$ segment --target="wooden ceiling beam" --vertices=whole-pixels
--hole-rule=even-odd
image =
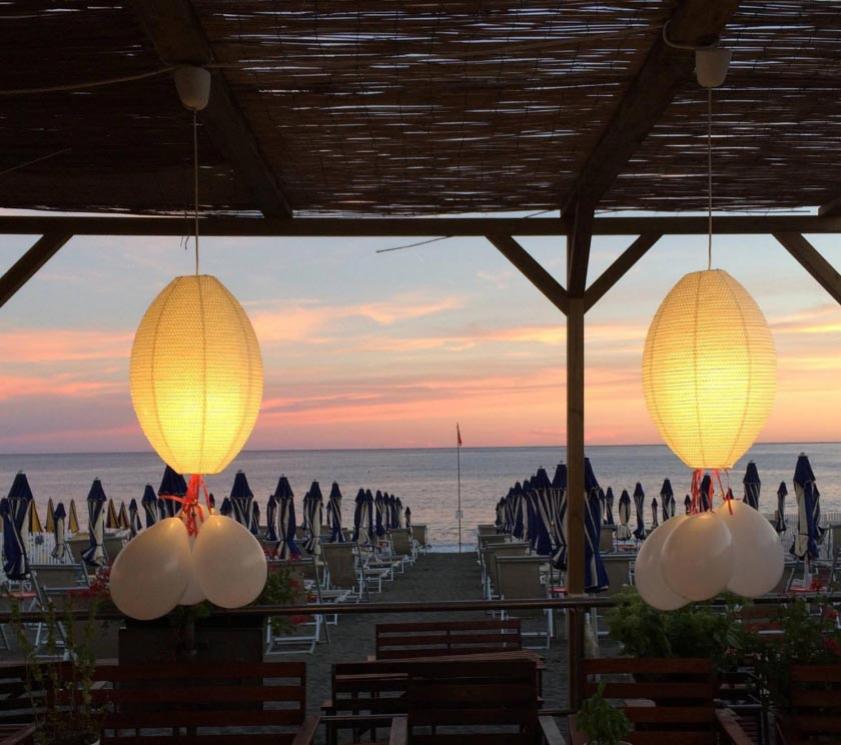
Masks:
[[[841,276],[834,268],[803,235],[796,233],[775,233],[774,236],[818,283],[841,305]]]
[[[0,307],[4,306],[34,275],[63,246],[68,242],[72,235],[67,233],[52,233],[44,235],[11,267],[0,278]]]
[[[566,290],[511,236],[502,234],[488,234],[487,238],[534,286],[562,312],[566,314],[568,307],[568,295]]]
[[[837,216],[841,216],[841,197],[838,197],[819,207],[818,214],[823,217]]]
[[[568,218],[570,225],[567,235],[567,287],[571,297],[582,298],[586,289],[590,250],[593,231],[594,211],[592,205],[577,201],[570,211]]]
[[[671,48],[659,34],[639,71],[626,90],[592,151],[588,155],[572,187],[562,200],[562,211],[566,214],[576,200],[585,200],[597,205],[610,188],[637,149],[660,119],[681,85],[692,78],[694,67],[693,52]],[[668,33],[671,40],[682,44],[703,45],[715,41],[731,18],[739,5],[738,0],[684,0],[678,6],[669,22]]]
[[[330,218],[313,217],[290,219],[274,219],[254,217],[205,217],[200,219],[201,236],[242,237],[467,237],[483,237],[489,235],[530,236],[566,236],[569,232],[569,221],[559,218]],[[181,236],[192,231],[192,223],[182,217],[144,217],[98,216],[70,217],[50,215],[0,215],[0,234],[41,235],[48,233],[67,233],[77,235],[147,236]],[[804,234],[841,234],[841,217],[824,217],[808,215],[772,216],[724,216],[715,218],[715,235],[768,235],[793,232]],[[593,220],[592,235],[635,236],[644,234],[679,235],[707,235],[708,218],[700,217],[602,217]]]
[[[585,313],[591,309],[647,252],[662,236],[658,234],[642,234],[590,285],[585,294]]]
[[[209,127],[212,141],[219,146],[226,158],[252,193],[257,208],[267,217],[283,218],[292,216],[292,209],[273,172],[267,163],[249,126],[234,100],[222,73],[213,69],[210,99],[207,108],[199,114],[200,121]],[[132,5],[161,60],[170,65],[188,64],[202,66],[212,63],[214,59],[212,50],[189,0],[132,0]]]

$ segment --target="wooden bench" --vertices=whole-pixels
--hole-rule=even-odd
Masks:
[[[791,700],[789,711],[779,714],[778,727],[778,740],[787,745],[807,745],[813,743],[841,742],[841,664],[830,665],[806,665],[792,666],[790,670]]]
[[[733,712],[727,709],[717,709],[715,701],[719,686],[712,663],[709,659],[604,658],[581,661],[582,689],[585,698],[595,694],[600,680],[605,681],[604,698],[617,700],[635,729],[626,739],[635,745],[715,745],[720,742],[729,742],[735,745],[753,745],[753,740],[746,735]],[[569,732],[572,745],[585,745],[586,737],[577,729],[575,715],[569,718]]]
[[[32,701],[27,690],[26,669],[25,665],[21,663],[3,663],[0,667],[0,725],[12,727],[33,722]]]
[[[287,745],[307,745],[313,742],[320,719],[306,716],[306,665],[301,662],[269,662],[246,664],[182,664],[112,665],[97,666],[94,673],[96,684],[91,694],[94,702],[108,706],[101,743],[156,743],[170,738],[180,743],[202,743],[207,742]],[[244,732],[243,728],[271,728],[271,732]]]
[[[519,619],[481,620],[471,621],[456,621],[413,623],[377,624],[375,628],[375,656],[376,660],[393,659],[402,659],[443,655],[470,654],[484,654],[521,649],[521,628]]]
[[[438,745],[485,745],[493,743],[532,745],[543,742],[552,745],[562,745],[564,741],[553,718],[540,715],[535,660],[523,657],[506,660],[433,661],[417,662],[411,668],[408,682],[406,715],[394,717],[389,740],[390,745]]]

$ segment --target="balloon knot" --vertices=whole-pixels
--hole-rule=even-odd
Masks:
[[[204,492],[205,502],[208,506],[208,514],[210,514],[210,508],[207,487],[201,474],[192,474],[189,480],[186,493],[183,497],[177,496],[167,496],[167,498],[180,503],[182,507],[179,516],[185,524],[189,535],[195,537],[198,533],[199,525],[205,520],[205,513],[199,501],[200,494]]]

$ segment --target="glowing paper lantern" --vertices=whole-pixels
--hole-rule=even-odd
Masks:
[[[144,434],[162,459],[178,473],[213,474],[222,471],[242,449],[252,430],[259,411],[263,389],[263,370],[259,346],[252,326],[244,310],[230,292],[214,277],[206,274],[176,277],[156,298],[146,312],[135,335],[130,367],[130,386],[133,405]]]
[[[708,270],[687,274],[674,286],[660,306],[649,328],[643,355],[643,384],[647,406],[665,442],[680,459],[693,469],[729,469],[753,443],[770,413],[776,386],[776,357],[771,335],[762,312],[746,290],[723,270]]]

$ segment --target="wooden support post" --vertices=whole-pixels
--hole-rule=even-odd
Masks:
[[[567,590],[570,595],[582,594],[584,590],[584,529],[585,507],[584,472],[584,298],[570,297],[567,315],[567,457],[568,480],[567,501],[567,573],[566,580]]]
[[[73,235],[52,233],[42,236],[0,279],[0,308],[4,305],[41,268]]]
[[[566,290],[515,240],[509,235],[488,235],[487,238],[513,265],[563,313],[567,312],[568,299]]]
[[[841,305],[841,276],[834,268],[803,235],[796,233],[774,233],[774,236],[806,270],[837,302]]]

